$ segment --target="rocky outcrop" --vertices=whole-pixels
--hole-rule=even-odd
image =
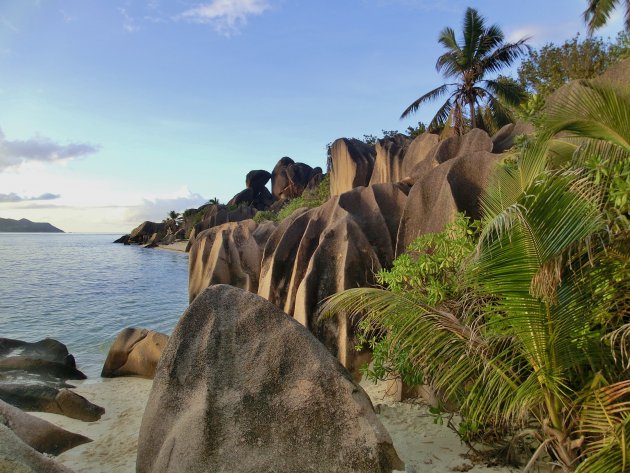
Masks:
[[[493,148],[493,142],[485,131],[478,129],[474,129],[464,135],[455,135],[437,143],[430,151],[423,160],[417,162],[409,172],[412,183],[428,174],[432,169],[447,161],[479,151],[491,152]]]
[[[436,153],[439,158],[446,160],[417,179],[409,194],[400,223],[397,245],[397,254],[402,253],[413,240],[423,234],[442,231],[445,225],[452,221],[458,212],[464,212],[472,218],[480,218],[479,198],[483,189],[500,156],[486,151],[474,151],[468,154],[462,154],[450,159]]]
[[[258,224],[252,220],[224,224],[205,231],[198,235],[191,246],[189,258],[189,298],[191,302],[207,287],[213,284],[229,284],[253,292],[257,292],[262,258],[264,246],[275,228],[275,224],[271,222],[266,222]]]
[[[219,471],[239,473],[268,472],[286,473],[295,472],[387,472],[404,468],[393,447],[391,438],[378,419],[365,392],[352,381],[348,373],[307,330],[267,301],[254,294],[226,285],[207,288],[188,308],[178,323],[159,363],[142,422],[138,444],[137,473]]]
[[[129,234],[126,234],[115,240],[113,243],[118,243],[126,245],[128,245],[130,244],[129,240],[130,236]]]
[[[14,406],[26,411],[32,411],[47,412],[64,415],[68,417],[88,422],[99,420],[105,410],[101,407],[93,404],[83,397],[68,389],[58,389],[49,385],[37,384],[17,384],[1,383],[0,388],[0,399]]]
[[[404,158],[412,141],[407,135],[397,134],[396,135],[382,139],[377,142],[375,147],[376,155],[374,166],[370,181],[370,185],[382,183],[393,183],[401,181],[405,176],[403,169]]]
[[[166,232],[166,227],[164,223],[158,223],[147,221],[145,221],[133,230],[132,231],[129,236],[128,241],[130,243],[142,244],[146,245],[155,233],[159,236],[163,236]]]
[[[13,431],[3,424],[0,424],[0,472],[5,473],[72,473],[71,470],[38,452],[20,439]]]
[[[524,122],[517,122],[508,124],[502,127],[496,134],[492,136],[493,145],[492,152],[495,153],[501,153],[508,150],[514,146],[516,137],[520,135],[528,135],[534,132],[534,128],[532,124]]]
[[[403,178],[406,178],[410,176],[413,169],[417,164],[425,160],[434,148],[438,145],[439,139],[438,135],[426,132],[416,137],[408,147],[403,160],[402,170]]]
[[[68,351],[66,346],[62,343],[54,339],[48,338],[32,343],[14,339],[0,338],[0,358],[3,359],[20,356],[45,360],[62,364],[76,369],[76,363],[74,357]]]
[[[272,176],[268,171],[264,170],[251,170],[246,176],[246,187],[251,188],[255,190],[260,190],[266,186]]]
[[[152,379],[158,362],[169,337],[165,334],[150,330],[138,328],[126,328],[119,333],[109,351],[102,370],[101,377],[137,376]]]
[[[263,170],[255,170],[249,172],[246,177],[246,189],[237,194],[228,202],[228,206],[236,206],[243,205],[252,206],[258,210],[265,210],[272,204],[274,200],[272,195],[269,190],[265,187],[267,182],[271,179],[271,174]]]
[[[279,224],[269,239],[264,251],[258,294],[275,304],[312,331],[350,371],[355,370],[355,358],[357,354],[351,341],[353,329],[344,318],[332,319],[318,324],[315,319],[319,303],[325,298],[350,287],[365,286],[374,282],[374,272],[384,267],[388,267],[394,258],[398,226],[405,204],[408,187],[389,183],[357,188],[334,197],[320,207],[309,210],[301,209]]]
[[[86,379],[85,375],[76,368],[74,357],[69,353],[65,345],[53,339],[46,339],[33,343],[10,339],[0,338],[0,399],[21,409],[56,413],[87,421],[98,420],[104,411],[101,407],[92,404],[84,398],[65,388],[72,387],[65,382],[70,379]]]
[[[315,168],[303,163],[297,163],[289,157],[282,157],[275,166],[272,172],[272,190],[273,198],[277,200],[286,199],[291,199],[300,196],[315,176],[322,173],[321,168]]]
[[[330,189],[331,196],[338,195],[360,186],[367,186],[370,181],[374,167],[375,157],[375,150],[373,146],[368,145],[360,140],[342,138],[335,141],[331,146]]]
[[[195,235],[199,235],[202,231],[230,222],[236,222],[253,218],[257,211],[257,209],[247,206],[239,206],[234,208],[223,205],[211,205],[206,210],[202,221],[194,227]]]
[[[143,248],[153,248],[158,246],[161,239],[159,234],[158,233],[154,233],[143,246],[145,247]]]
[[[91,439],[65,430],[37,417],[28,414],[0,400],[0,423],[12,430],[22,441],[39,452],[53,455],[57,455],[76,446],[86,443],[91,442]]]

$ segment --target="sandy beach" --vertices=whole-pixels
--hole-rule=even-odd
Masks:
[[[76,391],[91,401],[106,408],[106,412],[99,421],[86,423],[55,414],[33,413],[66,429],[93,438],[93,442],[77,447],[58,456],[56,460],[79,473],[134,473],[138,434],[146,401],[152,385],[152,380],[127,377],[77,383]],[[465,457],[468,450],[455,434],[445,426],[436,424],[427,407],[422,405],[389,401],[384,395],[383,386],[364,381],[360,383],[369,394],[383,424],[389,431],[399,456],[406,464],[406,472],[425,473],[434,473],[456,471],[469,471],[473,473],[509,473],[519,470],[503,467],[488,467],[473,463]]]
[[[161,244],[156,247],[156,248],[165,250],[181,252],[185,252],[188,243],[187,239],[183,241],[177,241],[171,244]]]
[[[55,459],[78,473],[134,473],[139,430],[145,405],[152,385],[152,380],[128,377],[78,382],[75,391],[92,402],[104,407],[106,411],[99,421],[91,422],[84,422],[60,415],[47,413],[31,413],[67,430],[81,434],[90,438],[94,441],[64,452]]]

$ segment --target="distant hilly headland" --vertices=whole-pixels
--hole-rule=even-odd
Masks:
[[[19,220],[0,218],[0,232],[26,232],[49,233],[64,233],[64,231],[46,222],[34,222],[23,218]]]

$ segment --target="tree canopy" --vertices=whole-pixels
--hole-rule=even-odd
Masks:
[[[507,106],[515,106],[524,100],[525,94],[521,87],[513,82],[486,78],[491,74],[496,73],[514,63],[527,49],[527,37],[513,43],[506,42],[504,34],[500,27],[496,25],[487,26],[485,18],[472,8],[468,8],[465,12],[461,39],[457,39],[455,31],[447,26],[439,35],[438,42],[447,49],[438,59],[435,68],[447,79],[455,79],[428,92],[416,100],[404,110],[400,118],[405,118],[418,110],[421,105],[447,95],[449,96],[429,124],[429,129],[435,129],[450,123],[458,133],[462,133],[468,120],[472,128],[478,127],[477,106],[481,105],[486,107],[492,112],[486,116],[503,116],[510,115]]]
[[[607,68],[630,55],[630,38],[627,33],[620,33],[614,41],[606,41],[597,37],[581,39],[579,35],[559,45],[549,43],[537,50],[530,50],[527,56],[518,69],[518,76],[520,83],[533,93],[540,95],[544,98],[568,82],[579,79],[592,79],[603,73]]]

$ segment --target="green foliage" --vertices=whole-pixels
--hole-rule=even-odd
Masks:
[[[457,40],[454,29],[447,27],[441,32],[438,41],[447,51],[437,59],[436,68],[446,78],[456,81],[443,84],[420,97],[405,109],[400,118],[404,118],[417,111],[420,106],[447,95],[448,97],[429,124],[429,129],[437,129],[451,123],[458,134],[463,134],[467,118],[472,129],[482,125],[478,121],[478,106],[488,108],[485,114],[486,126],[494,118],[506,117],[510,114],[505,105],[517,106],[526,98],[521,86],[513,82],[499,79],[486,79],[487,75],[508,67],[526,51],[525,38],[513,43],[507,43],[500,27],[496,25],[486,25],[485,19],[474,8],[468,8],[465,12],[461,39]]]
[[[630,41],[627,33],[620,33],[617,37],[615,42],[606,42],[601,38],[589,38],[581,39],[579,35],[559,45],[550,43],[537,50],[530,50],[528,55],[518,68],[518,75],[520,83],[537,96],[539,101],[545,98],[563,85],[573,80],[594,78],[602,74],[607,68],[616,63],[630,54]]]
[[[376,276],[377,282],[395,293],[403,293],[424,303],[435,306],[449,304],[463,297],[468,289],[462,272],[475,247],[475,237],[478,227],[477,222],[472,222],[462,214],[458,214],[454,222],[448,225],[443,232],[423,235],[412,242],[404,253],[395,259],[391,270],[380,270]],[[408,385],[422,384],[424,376],[422,370],[418,370],[410,359],[407,351],[395,342],[397,334],[395,325],[386,326],[387,336],[382,337],[382,330],[372,334],[368,318],[359,322],[358,349],[370,348],[373,353],[372,369],[367,364],[360,369],[371,381],[383,380],[393,375],[399,376]]]
[[[446,277],[438,276],[436,261],[430,261],[420,270],[412,266],[413,259],[401,259],[396,271],[405,273],[405,277],[391,277],[391,290],[372,288],[351,289],[331,297],[322,309],[326,313],[342,312],[362,318],[361,327],[368,337],[384,336],[388,343],[379,348],[394,360],[399,353],[434,386],[459,405],[468,439],[490,432],[518,439],[527,434],[537,443],[528,467],[545,451],[563,471],[593,472],[626,471],[630,465],[630,384],[628,380],[630,324],[630,270],[630,227],[616,215],[628,212],[621,194],[626,187],[625,174],[630,157],[630,94],[602,83],[586,82],[570,90],[565,99],[544,113],[537,138],[524,144],[516,161],[500,166],[482,200],[484,217],[474,257],[461,259],[458,252],[445,266]],[[622,183],[610,178],[611,168],[621,169]],[[426,251],[443,255],[437,245]]]
[[[253,219],[258,223],[265,221],[281,222],[288,217],[299,208],[314,208],[319,206],[326,202],[330,197],[330,181],[329,174],[326,174],[320,184],[314,189],[308,189],[304,191],[302,195],[287,202],[279,212],[267,211],[258,211]]]
[[[622,6],[625,2],[625,26],[626,30],[630,30],[630,3],[626,0],[600,0],[589,0],[587,9],[584,13],[584,18],[588,25],[589,33],[593,33],[593,31],[604,26],[607,22],[615,9]]]
[[[186,231],[185,237],[189,238],[192,231],[197,224],[201,223],[206,209],[201,208],[199,209],[188,209],[183,213]]]
[[[448,225],[443,232],[432,234],[426,234],[419,237],[410,244],[404,253],[394,260],[392,268],[388,270],[382,270],[377,273],[376,278],[378,283],[386,286],[394,292],[411,291],[425,303],[436,306],[442,304],[447,300],[458,298],[464,289],[462,271],[475,246],[474,237],[478,224],[471,221],[462,214],[458,214],[454,222]]]
[[[407,130],[406,131],[408,135],[412,138],[415,138],[420,135],[428,131],[426,124],[420,121],[421,122],[418,122],[417,126],[408,126]]]
[[[265,221],[269,221],[276,222],[278,221],[278,213],[271,211],[267,210],[269,211],[259,211],[254,215],[253,220],[257,223],[261,223]]]
[[[330,179],[329,174],[326,174],[324,178],[317,188],[305,190],[302,195],[289,201],[278,213],[277,221],[280,222],[291,215],[296,210],[300,208],[314,208],[319,206],[326,202],[330,197]]]

